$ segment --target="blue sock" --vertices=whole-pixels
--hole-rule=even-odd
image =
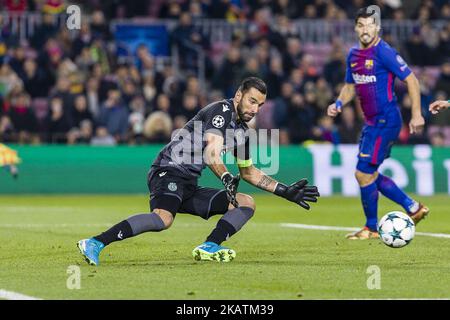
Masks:
[[[377,231],[377,220],[378,198],[378,191],[377,186],[375,182],[374,182],[369,185],[360,188],[361,192],[361,199],[364,211],[366,218],[366,227],[373,231]]]
[[[380,192],[389,199],[395,202],[403,207],[407,213],[415,212],[414,207],[418,204],[406,194],[397,186],[393,180],[387,177],[380,174],[375,182]]]

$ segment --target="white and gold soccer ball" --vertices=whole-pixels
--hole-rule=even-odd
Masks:
[[[394,211],[388,213],[381,218],[378,225],[378,231],[383,242],[385,244],[390,247],[396,248],[400,248],[405,246],[411,242],[414,237],[415,233],[415,225],[412,219],[406,214],[402,212],[398,211]]]

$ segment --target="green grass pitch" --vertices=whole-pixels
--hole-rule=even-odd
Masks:
[[[178,214],[171,229],[158,233],[149,233],[111,245],[102,252],[100,267],[87,266],[76,248],[77,240],[94,235],[133,214],[148,211],[147,196],[140,195],[74,196],[0,196],[0,289],[16,292],[45,299],[295,299],[450,298],[450,239],[417,235],[409,246],[399,249],[389,248],[377,240],[367,241],[351,241],[344,239],[345,231],[306,230],[283,227],[282,223],[353,227],[362,226],[364,220],[358,198],[333,197],[320,199],[309,212],[279,198],[269,195],[255,195],[257,210],[253,219],[225,244],[237,251],[237,257],[232,263],[196,262],[191,255],[192,249],[203,241],[215,225],[217,216],[208,221],[184,214]],[[450,196],[440,195],[419,199],[431,207],[430,217],[419,224],[416,231],[450,234]],[[81,289],[69,290],[66,285],[68,277],[67,270],[70,265],[79,266],[81,271]],[[381,289],[368,289],[367,282],[371,274],[366,271],[373,265],[379,266],[381,273]],[[383,198],[380,203],[379,214],[400,208]]]

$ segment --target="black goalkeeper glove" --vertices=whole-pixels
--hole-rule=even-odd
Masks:
[[[281,183],[278,183],[274,192],[275,194],[288,200],[296,203],[308,211],[310,209],[310,205],[306,202],[317,202],[317,197],[321,197],[316,186],[307,186],[308,181],[306,179],[302,179],[299,181],[294,183],[289,186],[287,186]]]
[[[238,187],[240,179],[240,175],[238,174],[235,176],[228,172],[226,172],[222,175],[221,180],[225,188],[227,195],[227,197],[231,204],[236,208],[240,207],[239,206],[238,201],[237,203],[236,196]]]

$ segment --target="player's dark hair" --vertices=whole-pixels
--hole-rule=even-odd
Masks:
[[[259,78],[255,77],[249,77],[244,79],[241,83],[239,87],[239,89],[242,93],[243,94],[252,88],[254,88],[261,92],[262,94],[266,95],[267,93],[267,88],[265,82]]]
[[[359,18],[368,18],[374,16],[376,12],[371,8],[367,7],[363,7],[358,10],[355,17],[355,24],[357,23]],[[374,19],[376,18],[374,17],[373,17]]]

